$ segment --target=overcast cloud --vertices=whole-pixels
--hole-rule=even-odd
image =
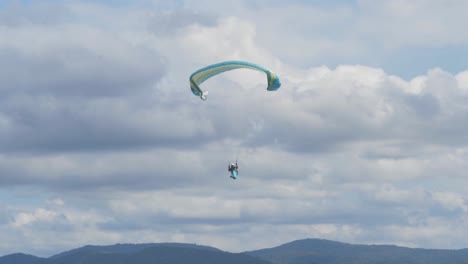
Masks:
[[[17,252],[46,256],[87,244],[158,242],[183,242],[203,244],[234,252],[264,248],[303,238],[322,238],[354,243],[381,243],[434,248],[465,248],[468,244],[468,181],[465,173],[468,169],[468,68],[459,62],[466,59],[467,36],[463,33],[468,7],[465,1],[340,1],[330,4],[325,1],[237,1],[233,4],[215,1],[77,1],[54,2],[7,1],[0,6],[0,240],[0,255]],[[241,70],[217,76],[202,85],[210,94],[205,103],[190,92],[188,76],[198,68],[223,60],[247,60],[268,67],[280,76],[282,87],[276,92],[266,92],[264,75]],[[228,179],[227,162],[239,158],[240,176],[236,182]]]

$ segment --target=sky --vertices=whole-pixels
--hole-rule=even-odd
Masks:
[[[468,247],[468,162],[468,67],[467,2],[462,0],[318,1],[242,0],[238,1],[190,0],[91,1],[87,0],[49,1],[8,1],[0,3],[0,235],[0,256],[16,252],[47,256],[85,245],[106,245],[119,243],[173,242],[196,243],[235,252],[271,247],[302,238],[320,238],[360,244],[391,244],[413,247],[457,249]],[[227,60],[245,60],[265,66],[278,74],[283,86],[277,92],[267,92],[265,75],[247,70],[238,70],[216,76],[202,84],[202,89],[209,91],[208,101],[202,101],[191,93],[188,79],[191,73],[204,66]],[[239,162],[239,178],[235,181],[228,178],[227,163],[237,158]]]

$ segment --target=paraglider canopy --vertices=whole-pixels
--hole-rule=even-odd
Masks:
[[[199,85],[208,79],[218,74],[228,71],[236,69],[244,68],[264,72],[267,77],[267,91],[275,91],[279,89],[281,85],[281,83],[277,75],[269,70],[259,65],[253,63],[242,61],[226,61],[223,62],[207,66],[196,71],[190,77],[190,84],[191,90],[194,95],[199,96],[202,100],[206,100],[207,91],[202,91]]]

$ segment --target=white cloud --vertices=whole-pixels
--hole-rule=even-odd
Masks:
[[[458,209],[464,211],[462,212],[466,212],[468,211],[468,207],[465,203],[465,200],[463,196],[457,193],[449,192],[436,192],[432,194],[434,200],[439,203],[445,208],[449,210],[456,210]]]
[[[13,227],[20,227],[25,225],[32,224],[35,222],[53,222],[54,218],[57,217],[57,213],[53,211],[47,210],[42,208],[38,208],[32,213],[20,213],[16,215],[14,220],[12,224]]]

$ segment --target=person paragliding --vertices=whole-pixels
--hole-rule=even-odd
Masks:
[[[232,163],[228,165],[228,171],[231,173],[230,178],[235,179],[237,179],[238,175],[238,164],[236,160],[236,164]]]
[[[265,73],[267,78],[267,91],[276,91],[281,87],[281,83],[278,76],[274,73],[266,68],[256,64],[244,61],[226,61],[204,67],[198,70],[191,74],[189,78],[191,91],[194,95],[200,97],[204,102],[207,98],[208,91],[201,90],[200,85],[207,80],[212,77],[227,71],[238,69],[246,69],[259,71]],[[230,178],[237,179],[238,175],[238,165],[236,159],[236,163],[228,163],[228,170],[230,173]]]

